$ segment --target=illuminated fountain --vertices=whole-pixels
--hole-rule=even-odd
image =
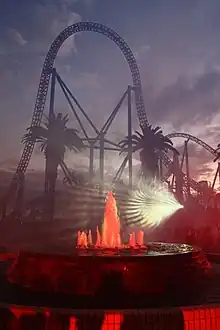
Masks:
[[[97,227],[96,236],[93,243],[92,232],[78,232],[77,247],[64,254],[50,253],[38,253],[21,251],[16,259],[8,270],[8,280],[12,283],[24,287],[29,290],[51,293],[72,295],[71,307],[79,308],[79,302],[83,301],[82,306],[91,308],[95,306],[103,308],[133,308],[171,305],[178,298],[178,304],[184,304],[189,297],[198,297],[204,288],[211,273],[210,265],[201,250],[185,244],[177,244],[149,242],[144,246],[144,235],[142,231],[138,232],[136,236],[133,231],[130,235],[128,244],[121,243],[120,225],[115,198],[110,191],[107,196],[103,223],[101,232]],[[70,301],[68,297],[63,303],[62,307],[66,306],[66,301]]]
[[[131,248],[137,248],[144,247],[144,235],[143,231],[138,232],[137,241],[136,240],[134,231],[131,233],[129,239],[129,244],[125,244],[121,243],[120,229],[120,220],[118,216],[116,201],[114,197],[112,192],[108,192],[107,199],[105,206],[104,219],[102,227],[102,231],[101,235],[99,229],[97,226],[96,235],[96,240],[95,247],[98,248],[118,249]],[[77,245],[78,248],[84,248],[93,247],[92,240],[92,234],[90,229],[88,235],[84,232],[78,232]]]

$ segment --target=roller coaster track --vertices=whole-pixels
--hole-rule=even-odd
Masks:
[[[209,152],[214,156],[216,155],[216,153],[215,149],[200,139],[192,135],[185,133],[178,132],[176,133],[171,133],[165,136],[168,137],[170,139],[177,137],[186,138],[184,139],[190,140],[194,142],[202,147]],[[190,178],[189,181],[190,186],[196,191],[200,191],[198,183],[194,180]],[[172,162],[166,154],[164,158],[164,162],[165,166],[169,169],[172,169]],[[172,170],[168,170],[168,172],[164,179],[167,180],[171,174]],[[183,173],[182,172],[184,182],[186,182],[187,178],[185,174]]]
[[[45,105],[52,69],[58,52],[64,41],[69,37],[76,33],[84,31],[92,31],[106,36],[114,42],[120,49],[124,55],[128,63],[131,72],[135,95],[135,101],[139,120],[141,125],[148,123],[144,103],[140,75],[138,67],[134,56],[131,50],[125,41],[113,30],[101,24],[92,22],[79,22],[72,25],[63,30],[53,42],[46,56],[41,74],[39,87],[38,89],[36,101],[32,119],[31,126],[36,126],[40,125]],[[35,142],[30,142],[25,145],[16,173],[25,172],[29,163],[34,147]]]
[[[41,122],[46,100],[50,81],[51,74],[58,51],[66,39],[76,33],[85,31],[98,33],[106,36],[116,44],[122,52],[129,66],[131,72],[133,85],[135,96],[135,103],[140,126],[148,125],[148,121],[145,109],[140,74],[136,60],[130,48],[123,38],[121,38],[119,34],[104,25],[94,22],[79,22],[68,27],[61,32],[51,45],[44,62],[40,78],[39,88],[37,94],[36,101],[32,118],[31,127],[35,126],[39,126]],[[28,142],[25,146],[15,174],[8,191],[10,191],[18,187],[19,175],[25,173],[27,168],[34,148],[35,142]],[[173,163],[165,153],[163,157],[164,164],[173,171],[174,167]],[[192,180],[190,183],[193,189],[197,189],[197,183]],[[182,174],[185,179],[185,175],[182,172]]]
[[[170,139],[177,137],[181,137],[194,142],[202,147],[212,154],[214,157],[216,154],[216,152],[214,148],[213,148],[209,145],[200,139],[192,135],[185,133],[181,133],[177,132],[179,133],[171,133],[165,136],[168,137]]]

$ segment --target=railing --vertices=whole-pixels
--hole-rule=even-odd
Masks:
[[[220,330],[220,305],[210,305],[206,306],[163,309],[131,310],[120,311],[82,310],[65,310],[36,308],[32,307],[14,306],[10,306],[4,305],[0,310],[0,329],[47,330],[55,330],[59,329],[66,330],[150,330]]]
[[[206,305],[208,306],[190,307],[181,308],[182,311],[184,316],[184,330],[219,330],[220,328],[220,305]]]

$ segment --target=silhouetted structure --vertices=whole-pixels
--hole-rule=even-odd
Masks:
[[[120,152],[121,150],[118,144],[113,142],[106,138],[106,135],[123,102],[127,99],[128,128],[127,147],[127,155],[122,163],[115,176],[113,182],[120,180],[123,170],[128,162],[129,182],[129,188],[132,189],[132,124],[131,120],[132,104],[132,94],[134,94],[134,99],[141,130],[149,130],[149,124],[146,113],[142,91],[142,87],[139,69],[134,56],[131,50],[125,41],[113,30],[99,23],[87,22],[79,22],[64,29],[54,41],[51,46],[44,62],[33,115],[29,133],[40,127],[49,88],[50,79],[51,81],[50,91],[49,120],[54,116],[55,93],[56,82],[58,83],[62,91],[65,96],[71,110],[78,122],[81,130],[84,135],[83,139],[90,151],[89,172],[91,182],[94,174],[94,150],[99,149],[100,160],[99,165],[99,188],[102,193],[104,186],[104,154],[105,150],[110,150]],[[83,31],[91,31],[105,35],[115,43],[120,48],[126,59],[132,75],[132,86],[128,86],[124,94],[104,125],[99,131],[90,118],[81,106],[68,87],[63,81],[54,68],[54,62],[57,54],[64,41],[69,37],[76,33]],[[170,184],[170,189],[173,189],[181,200],[183,196],[183,189],[187,190],[188,196],[190,193],[190,189],[199,190],[198,183],[189,178],[189,170],[184,174],[175,153],[173,161],[167,155],[165,150],[159,150],[160,168],[160,177],[166,180],[172,173],[175,178],[175,184]],[[25,141],[26,143],[19,163],[17,169],[4,200],[3,217],[6,215],[6,206],[8,202],[12,197],[14,193],[18,193],[15,211],[19,218],[21,212],[23,191],[22,184],[34,147],[36,139],[30,138]],[[74,173],[69,170],[62,160],[62,169],[66,178],[66,182],[72,187],[76,183]],[[82,123],[76,107],[87,121],[95,133],[95,137],[90,137]],[[164,176],[162,172],[162,162],[168,169],[168,173]],[[51,183],[51,196],[53,195],[54,185],[55,184]],[[183,132],[178,134],[183,137]],[[50,177],[50,173],[47,173],[47,177]],[[169,136],[163,138],[169,138]],[[54,182],[54,179],[50,181]]]

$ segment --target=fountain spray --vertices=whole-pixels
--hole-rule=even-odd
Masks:
[[[128,226],[134,225],[140,227],[149,227],[147,228],[157,227],[173,214],[177,211],[183,207],[176,199],[174,195],[170,192],[168,190],[166,186],[160,182],[155,181],[147,182],[141,182],[139,184],[138,189],[131,192],[127,205],[127,209],[125,211]]]
[[[144,247],[144,234],[141,230],[137,235],[137,241],[135,237],[135,233],[130,234],[129,244],[127,246],[121,242],[120,229],[120,220],[118,216],[116,201],[111,191],[108,191],[105,207],[104,219],[102,227],[102,231],[100,234],[99,228],[97,228],[96,235],[96,242],[94,246],[96,248],[118,249],[125,248],[133,248],[137,247],[139,248]],[[77,247],[82,248],[92,247],[91,243],[88,242],[92,242],[92,237],[90,229],[88,235],[84,232],[78,232]]]

